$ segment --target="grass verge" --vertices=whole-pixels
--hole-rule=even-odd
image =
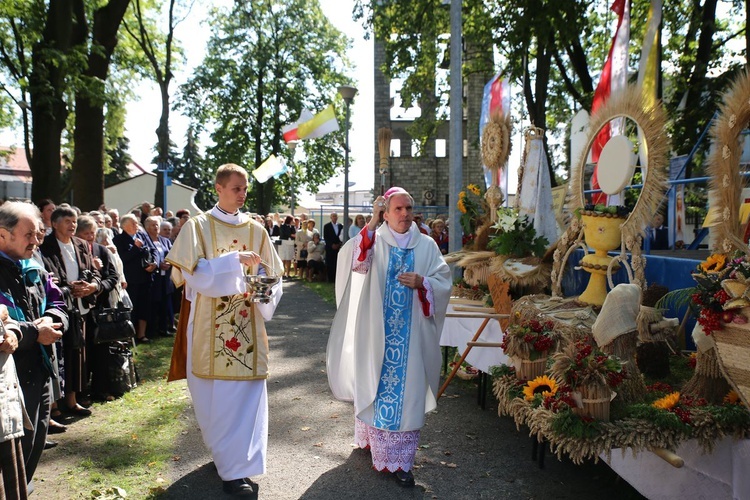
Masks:
[[[302,283],[308,288],[313,291],[330,304],[335,305],[335,292],[333,283],[323,282],[306,282],[306,281]]]
[[[150,344],[138,346],[134,360],[142,381],[137,388],[118,400],[92,406],[93,416],[70,423],[67,433],[59,435],[60,446],[50,454],[42,457],[42,462],[36,476],[51,484],[42,487],[53,486],[60,496],[44,495],[49,498],[157,498],[170,481],[165,476],[171,461],[180,459],[174,456],[175,444],[187,427],[183,414],[190,401],[184,381],[165,383],[172,347],[172,339],[159,339]],[[53,471],[57,471],[57,478],[51,476]]]

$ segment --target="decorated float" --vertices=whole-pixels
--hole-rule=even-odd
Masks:
[[[660,467],[653,464],[653,456],[686,485],[718,483],[722,493],[750,495],[750,481],[742,470],[749,465],[750,434],[750,253],[742,238],[745,231],[738,216],[743,180],[739,173],[740,133],[750,121],[750,74],[746,71],[731,88],[712,128],[713,149],[709,160],[710,188],[721,218],[715,229],[715,253],[694,270],[695,287],[668,292],[662,287],[647,287],[644,271],[646,260],[640,252],[647,225],[665,193],[668,146],[665,115],[660,106],[647,104],[633,87],[613,97],[592,116],[587,146],[572,173],[568,205],[575,214],[550,253],[553,257],[549,272],[550,294],[524,292],[515,296],[501,346],[510,361],[494,369],[493,391],[498,401],[498,415],[512,417],[520,429],[527,428],[535,442],[544,444],[559,458],[566,456],[576,463],[603,458],[636,488]],[[648,147],[648,169],[640,196],[631,210],[598,205],[584,198],[584,169],[588,152],[599,131],[611,120],[624,118],[643,131],[642,147]],[[620,193],[633,177],[633,146],[625,136],[606,144],[599,161],[603,190],[608,196]],[[678,348],[679,320],[662,317],[666,302],[685,301],[698,321],[693,337],[698,351],[689,356]],[[590,282],[581,295],[566,297],[561,282],[565,272],[588,273]],[[492,251],[484,272],[512,283],[501,267],[509,260]],[[467,253],[456,261],[468,268],[479,267],[480,260]],[[583,250],[584,256],[574,270],[566,269],[572,255]],[[613,272],[625,268],[626,282],[614,283]],[[729,468],[721,473],[706,472],[715,461]],[[488,228],[500,229],[496,218]],[[480,273],[470,274],[481,284]]]

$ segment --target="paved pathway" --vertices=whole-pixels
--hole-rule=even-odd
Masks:
[[[476,386],[462,381],[454,382],[440,401],[437,411],[428,416],[422,435],[415,472],[417,488],[405,490],[396,485],[388,475],[372,471],[369,453],[353,447],[353,414],[351,405],[334,400],[328,388],[325,370],[325,352],[330,325],[335,309],[299,283],[286,284],[284,296],[274,319],[268,326],[272,359],[269,383],[270,424],[267,474],[259,478],[261,499],[400,499],[407,498],[448,499],[637,499],[641,496],[602,463],[579,466],[548,456],[543,470],[531,460],[531,442],[524,431],[518,432],[510,418],[498,418],[494,398],[488,395],[488,409],[482,410],[476,403]],[[225,498],[210,457],[202,443],[197,425],[193,425],[176,448],[181,460],[173,464],[167,498],[183,500]]]

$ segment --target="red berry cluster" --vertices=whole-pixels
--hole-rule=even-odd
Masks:
[[[677,406],[669,410],[673,413],[685,424],[691,424],[691,416],[689,410],[683,408],[678,406]]]
[[[593,346],[589,344],[581,342],[578,342],[576,346],[578,351],[576,355],[576,363],[579,367],[585,358],[586,358],[591,354],[593,350]]]
[[[528,325],[531,329],[534,332],[538,333],[542,333],[544,329],[544,326],[539,321],[534,319],[535,320],[530,320]]]
[[[538,337],[533,341],[533,345],[534,349],[538,352],[542,352],[546,351],[550,349],[554,346],[555,342],[549,337],[544,335]]]
[[[658,392],[668,394],[674,392],[672,386],[666,383],[657,381],[653,384],[646,387],[647,391],[652,392]]]
[[[562,411],[569,409],[576,408],[576,403],[572,396],[571,389],[569,386],[561,386],[554,395],[545,397],[543,403],[544,408],[552,411],[556,413]]]
[[[610,387],[614,388],[619,386],[627,377],[628,379],[628,374],[623,367],[620,372],[609,372],[607,376],[607,383]]]
[[[722,289],[721,289],[714,293],[714,299],[722,305],[727,302],[730,298],[730,296]]]
[[[721,321],[721,315],[719,312],[706,308],[700,310],[700,314],[697,320],[706,335],[711,335],[715,330],[719,330],[722,328]]]

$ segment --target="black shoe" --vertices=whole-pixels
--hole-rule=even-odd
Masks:
[[[57,446],[58,446],[58,442],[54,441],[48,440],[45,442],[44,449],[45,450],[51,449],[53,448]]]
[[[407,488],[415,487],[415,481],[413,475],[411,471],[404,471],[400,469],[392,474],[399,486]]]
[[[64,425],[57,422],[53,420],[50,420],[50,424],[48,428],[48,434],[54,434],[63,433],[67,431],[67,426]]]
[[[135,340],[136,344],[147,344],[151,342],[151,341],[152,340],[147,337],[143,337],[141,338],[136,338]]]
[[[174,336],[174,332],[168,331],[160,331],[159,334],[159,336],[164,337],[172,337]]]
[[[250,484],[247,483],[245,479],[238,479],[234,480],[228,481],[223,481],[223,491],[228,494],[238,496],[249,497],[257,499],[257,493]]]

